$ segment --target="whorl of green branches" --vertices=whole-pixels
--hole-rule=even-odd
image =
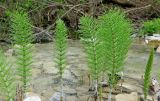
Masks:
[[[144,78],[144,97],[145,101],[146,101],[148,93],[149,87],[151,80],[151,72],[154,58],[154,49],[151,49],[150,55],[146,66]]]
[[[13,101],[15,94],[15,90],[16,92],[15,87],[15,83],[14,72],[12,68],[11,67],[11,66],[4,55],[1,49],[0,52],[0,89],[1,93],[3,93],[6,98],[6,101]]]
[[[90,73],[93,79],[96,80],[99,78],[101,71],[101,63],[102,59],[101,48],[100,39],[99,41],[98,34],[99,34],[97,30],[98,30],[98,28],[97,24],[96,19],[93,19],[95,18],[88,16],[84,16],[86,17],[81,17],[80,20],[80,28],[79,32],[82,34],[81,37],[82,42],[84,42],[85,48],[87,52],[88,62],[89,67],[90,71]]]
[[[57,20],[56,24],[55,33],[55,41],[56,55],[56,61],[55,59],[56,63],[56,67],[58,68],[60,77],[62,78],[63,73],[66,65],[66,52],[67,48],[66,50],[67,46],[67,29],[63,21],[61,20]]]
[[[20,77],[20,81],[22,81],[23,85],[22,83],[24,91],[28,90],[27,89],[27,86],[29,82],[29,78],[31,75],[31,71],[30,73],[31,68],[30,67],[32,63],[32,54],[31,50],[32,44],[31,46],[32,39],[32,35],[33,31],[32,33],[31,23],[29,18],[27,14],[28,13],[22,12],[20,12],[16,11],[11,14],[11,28],[13,44],[15,44],[15,47],[14,47],[16,51],[17,57],[17,67],[18,65],[17,71],[18,69],[17,73]]]
[[[123,68],[122,68],[124,60],[128,51],[131,41],[130,34],[131,36],[132,29],[130,21],[125,18],[125,14],[124,13],[120,11],[115,9],[116,10],[111,10],[109,11],[105,14],[99,17],[100,28],[99,31],[100,37],[102,41],[103,50],[102,51],[104,60],[106,60],[102,63],[104,63],[104,67],[111,76],[112,83],[110,84],[114,84],[114,83],[116,79],[116,73],[120,72]]]

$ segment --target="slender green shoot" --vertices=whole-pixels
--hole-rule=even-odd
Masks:
[[[56,23],[55,36],[55,44],[56,54],[56,58],[55,63],[56,61],[56,66],[58,69],[58,73],[60,77],[61,83],[61,101],[63,100],[63,75],[66,65],[66,59],[67,43],[67,29],[63,21],[59,19],[59,21],[58,19]]]
[[[83,35],[81,35],[81,39],[84,44],[87,54],[88,63],[90,74],[92,78],[92,80],[94,84],[95,92],[95,96],[96,94],[95,100],[97,100],[98,94],[98,80],[100,76],[101,72],[101,66],[102,68],[101,64],[102,58],[101,58],[102,56],[100,40],[99,41],[98,34],[99,34],[98,31],[97,23],[96,19],[93,19],[95,18],[88,16],[84,16],[86,17],[81,17],[80,22],[80,28],[79,32]]]
[[[123,70],[123,66],[124,60],[129,49],[130,43],[131,43],[131,39],[130,34],[131,36],[132,29],[130,21],[125,18],[125,14],[119,10],[115,9],[111,9],[113,10],[110,10],[105,14],[99,17],[100,22],[100,27],[99,31],[100,37],[102,41],[103,47],[103,52],[102,50],[104,60],[103,63],[103,68],[105,72],[105,69],[110,76],[109,78],[110,86],[110,92],[108,101],[111,101],[111,97],[112,89],[116,83],[117,76],[115,75],[118,73],[122,71]]]
[[[3,92],[4,97],[5,95],[6,101],[14,101],[15,94],[16,90],[15,87],[16,89],[15,84],[15,80],[14,76],[15,77],[13,69],[12,69],[10,64],[4,55],[1,49],[0,52],[0,91]]]
[[[11,17],[11,27],[12,37],[13,43],[15,47],[14,47],[16,51],[17,57],[17,62],[16,62],[18,67],[17,69],[17,73],[20,78],[20,80],[22,83],[23,88],[24,92],[26,92],[28,84],[29,84],[31,73],[32,56],[31,47],[33,46],[31,45],[32,39],[32,29],[30,20],[27,14],[28,13],[22,12],[14,11],[16,12],[12,12]]]
[[[143,88],[144,92],[144,101],[147,101],[147,97],[149,88],[151,81],[151,74],[152,68],[154,57],[154,49],[152,48],[150,52],[150,55],[146,66],[144,78],[144,90]]]

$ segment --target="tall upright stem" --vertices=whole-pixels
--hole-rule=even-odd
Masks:
[[[108,97],[108,101],[112,101],[112,83],[110,86],[110,91]]]
[[[61,75],[61,94],[60,101],[63,101],[64,97],[63,99],[63,79]]]

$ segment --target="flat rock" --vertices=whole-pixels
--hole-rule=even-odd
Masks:
[[[152,36],[146,36],[145,39],[146,44],[154,46],[157,48],[160,44],[160,35],[159,34],[155,34]]]
[[[63,90],[65,93],[65,94],[70,95],[77,95],[77,94],[76,90],[65,86]]]
[[[139,101],[138,93],[137,92],[133,92],[130,94],[119,94],[115,96],[115,100],[118,101]]]
[[[130,84],[125,82],[125,83],[122,84],[122,88],[127,92],[137,92],[142,94],[143,92],[142,88],[136,85]],[[119,83],[118,86],[121,86]]]

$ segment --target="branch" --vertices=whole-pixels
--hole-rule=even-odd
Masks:
[[[74,9],[74,10],[81,12],[83,14],[85,13],[83,13],[79,10],[75,9],[77,7],[88,4],[92,4],[90,3],[84,3],[86,4],[81,4],[75,5],[72,7],[67,11],[60,17],[58,18],[61,19],[62,18]],[[44,33],[51,29],[55,24],[55,22],[49,26],[47,27],[49,28],[42,30],[41,28],[42,31],[38,33],[36,33],[36,35]],[[70,7],[72,5],[62,5],[65,6]],[[47,7],[55,6],[55,4],[54,5],[50,5]],[[31,27],[36,28],[40,29],[40,28],[33,26]],[[93,3],[93,2],[92,1],[92,3]]]
[[[125,13],[130,13],[128,12],[139,10],[146,9],[150,7],[151,7],[151,5],[147,5],[147,6],[136,8],[135,8],[125,11]]]

